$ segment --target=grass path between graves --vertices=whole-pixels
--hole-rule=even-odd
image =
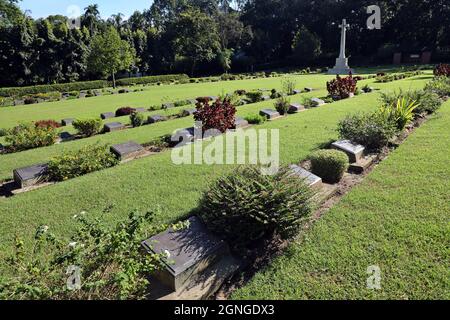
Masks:
[[[199,198],[208,185],[220,175],[233,170],[234,166],[214,165],[173,165],[170,151],[150,157],[137,160],[106,170],[97,172],[41,189],[18,195],[11,198],[0,198],[0,274],[5,266],[1,262],[11,252],[14,236],[18,235],[27,242],[31,239],[36,227],[43,224],[51,227],[55,233],[69,237],[74,228],[72,216],[84,210],[94,215],[106,207],[112,205],[112,209],[105,219],[106,224],[127,216],[134,208],[142,211],[159,206],[162,213],[157,222],[172,222],[181,219],[197,206]],[[280,159],[283,164],[295,163],[305,158],[322,144],[337,138],[336,123],[346,115],[351,112],[374,110],[378,105],[378,93],[373,93],[341,101],[310,110],[259,126],[258,128],[280,129]],[[417,80],[409,79],[389,84],[380,84],[379,87],[388,90],[400,87],[407,88],[420,88],[426,83],[425,79]],[[139,132],[148,128],[152,129],[144,135],[126,138],[139,140],[151,134],[157,136],[166,131],[171,124],[167,122],[155,127],[150,126],[132,130],[128,132]],[[192,119],[173,120],[175,128],[192,125]],[[243,110],[250,109],[251,114],[262,108],[262,104],[245,106]],[[47,152],[36,149],[29,152],[29,157],[33,157],[34,151],[48,158]],[[115,132],[104,137],[114,137]]]
[[[450,209],[450,101],[447,101],[438,114],[421,127],[371,173],[364,182],[349,193],[304,235],[304,239],[294,242],[283,255],[275,259],[268,267],[256,274],[251,282],[233,294],[233,299],[450,299],[450,291],[449,217]],[[367,290],[368,266],[378,266],[381,271],[381,290]]]

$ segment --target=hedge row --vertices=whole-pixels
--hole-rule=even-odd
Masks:
[[[109,82],[104,80],[96,80],[98,81],[93,81],[77,82],[61,84],[43,85],[32,86],[24,87],[20,87],[0,88],[0,96],[7,97],[20,97],[28,95],[43,93],[54,92],[56,91],[61,92],[77,91],[84,90],[88,90],[104,88],[109,86]]]
[[[163,82],[177,81],[184,80],[188,80],[189,76],[185,74],[173,74],[169,75],[165,75],[151,76],[136,78],[126,78],[117,80],[116,83],[117,85],[122,86],[134,85],[143,84],[149,84]]]

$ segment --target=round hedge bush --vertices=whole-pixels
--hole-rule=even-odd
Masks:
[[[235,170],[230,174],[219,178],[204,194],[200,202],[199,214],[210,230],[228,241],[234,249],[246,247],[254,241],[276,235],[286,239],[296,234],[303,220],[311,213],[312,207],[310,200],[313,193],[303,180],[293,176],[291,171],[287,168],[283,168],[275,175],[263,175],[259,167],[255,166],[243,166]]]
[[[311,162],[311,166],[312,172],[322,178],[326,182],[331,183],[335,183],[339,182],[342,178],[349,165],[349,159],[347,155],[343,152],[336,150],[320,150],[313,153],[309,158]]]

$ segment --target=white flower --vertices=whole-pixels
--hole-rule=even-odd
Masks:
[[[42,232],[44,233],[48,231],[49,230],[49,226],[45,225],[43,226],[42,227]]]
[[[169,258],[171,257],[171,252],[170,254],[169,250],[164,250],[164,253],[168,259]]]
[[[77,243],[78,242],[70,242],[68,245],[69,247],[74,248],[76,247]]]

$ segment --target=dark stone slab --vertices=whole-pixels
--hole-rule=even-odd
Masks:
[[[321,100],[323,99],[316,98],[312,98],[311,100],[314,106],[321,106],[325,104],[325,101]]]
[[[302,111],[306,109],[305,108],[303,105],[299,104],[291,104],[288,110],[288,113],[291,114],[297,113]]]
[[[70,118],[66,118],[68,119],[64,119],[61,121],[61,125],[64,126],[72,125],[75,120],[76,119]]]
[[[352,163],[359,162],[362,158],[364,154],[365,148],[364,146],[355,144],[350,141],[346,140],[340,140],[342,141],[337,141],[332,144],[332,148],[345,152],[349,157],[350,163]]]
[[[59,136],[62,141],[72,140],[74,137],[73,135],[68,132],[63,132],[59,133]]]
[[[238,129],[248,127],[249,125],[248,121],[242,118],[236,118],[235,121],[235,129]]]
[[[176,107],[175,106],[175,104],[173,103],[164,103],[163,105],[162,103],[162,108],[164,109],[168,109]]]
[[[183,146],[194,141],[195,137],[195,131],[194,127],[190,127],[192,128],[187,128],[179,130],[171,137],[171,144],[174,146],[182,147]]]
[[[306,87],[303,89],[307,92],[312,92],[313,90],[314,89],[310,87]]]
[[[107,113],[103,113],[100,115],[101,119],[105,120],[106,119],[114,118],[115,117],[115,113],[111,112],[105,112]]]
[[[154,123],[167,121],[169,119],[165,116],[157,115],[152,115],[154,116],[149,116],[148,119],[148,123],[150,124],[154,124]]]
[[[224,255],[229,253],[229,249],[225,242],[221,240],[209,232],[199,218],[194,216],[189,219],[189,227],[182,230],[176,231],[170,229],[147,240],[142,243],[143,247],[149,252],[158,254],[162,253],[169,256],[165,260],[164,269],[156,274],[156,278],[172,290],[177,291],[194,279],[194,277],[206,269]]]
[[[48,169],[48,164],[39,164],[31,166],[13,170],[14,181],[18,187],[23,188],[32,186],[44,181],[46,177]]]
[[[301,90],[295,89],[294,88],[293,93],[294,95],[302,93],[301,92]]]
[[[135,108],[135,112],[139,113],[143,113],[149,111],[145,108]]]
[[[280,116],[279,112],[276,111],[271,109],[263,109],[265,110],[261,110],[260,113],[261,116],[265,116],[266,118],[270,120],[280,117]]]
[[[111,132],[123,130],[127,127],[121,123],[119,122],[112,122],[114,123],[109,123],[104,125],[104,131],[107,132]]]
[[[110,148],[111,152],[116,155],[119,160],[123,161],[128,159],[133,158],[143,153],[145,150],[141,145],[135,142],[131,141],[125,143],[114,145]]]
[[[181,114],[182,114],[183,117],[193,116],[194,114],[197,110],[195,109],[186,109],[184,110],[183,110]]]
[[[265,101],[267,101],[271,99],[271,97],[266,95],[264,96],[262,96],[262,100]]]
[[[294,175],[305,180],[308,184],[311,187],[318,188],[322,186],[322,180],[321,178],[306,170],[296,165],[291,165],[290,167]]]

